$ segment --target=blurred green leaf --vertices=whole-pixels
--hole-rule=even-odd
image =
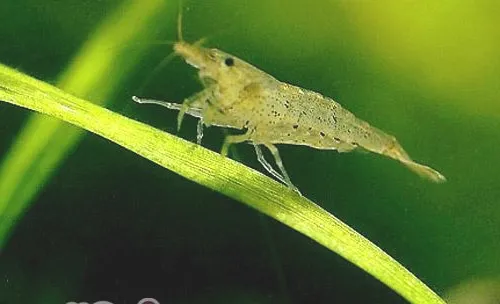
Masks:
[[[151,40],[156,30],[156,25],[165,14],[163,13],[170,10],[169,5],[176,9],[176,2],[161,0],[130,0],[125,2],[98,27],[57,81],[58,87],[78,95],[95,100],[110,101],[131,70],[137,66],[151,44],[137,44],[130,50],[131,42],[146,41]],[[79,142],[84,134],[81,130],[69,127],[56,120],[34,114],[29,119],[0,166],[0,214],[3,218],[0,222],[0,249],[7,240],[12,227],[38,193],[48,181],[64,159]]]

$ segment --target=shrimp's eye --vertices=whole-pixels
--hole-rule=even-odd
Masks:
[[[229,67],[234,65],[234,59],[230,57],[226,58],[224,62],[225,62],[226,66],[230,66]]]

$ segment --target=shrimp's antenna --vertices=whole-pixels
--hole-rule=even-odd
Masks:
[[[107,50],[111,50],[119,48],[134,47],[136,47],[146,45],[159,45],[157,46],[164,45],[173,45],[177,42],[176,41],[166,40],[144,40],[146,41],[141,41],[125,43],[121,45],[117,46],[112,46],[108,48],[105,49]]]
[[[178,9],[177,24],[177,34],[179,42],[184,42],[184,40],[182,32],[183,26],[182,27],[183,21],[183,0],[179,0],[178,5],[179,5]],[[199,47],[209,39],[207,37],[203,37],[192,44]]]
[[[139,88],[139,92],[141,92],[149,81],[161,70],[177,56],[179,55],[175,52],[171,52],[154,68],[144,80],[142,84]],[[178,42],[184,42],[184,39],[182,33],[182,12],[183,14],[182,6],[183,0],[179,0],[178,4],[179,4],[178,10],[177,23],[177,30]],[[199,46],[206,42],[207,38],[206,37],[199,39],[192,45]],[[176,44],[177,42],[165,41],[164,44]]]
[[[159,71],[163,69],[173,58],[177,56],[176,52],[171,52],[154,68],[144,80],[142,84],[137,91],[142,92],[144,88],[150,81],[153,77],[157,75]]]
[[[178,5],[179,5],[178,9],[177,26],[177,34],[179,41],[184,41],[182,33],[182,0],[179,0]]]

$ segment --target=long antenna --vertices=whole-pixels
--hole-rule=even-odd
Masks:
[[[176,52],[171,52],[152,70],[143,82],[141,86],[139,88],[139,92],[141,92],[149,81],[155,76],[156,76],[158,72],[164,68],[173,58],[177,56]],[[177,29],[177,33],[179,41],[183,41],[182,32],[182,0],[179,0],[178,5]],[[171,43],[175,45],[176,42]]]
[[[177,55],[175,52],[171,52],[165,57],[163,59],[149,74],[144,80],[138,91],[142,92],[145,87],[158,73],[161,70]]]
[[[182,0],[179,0],[178,5],[179,6],[178,9],[177,27],[177,33],[179,41],[185,41],[183,40],[182,31]]]

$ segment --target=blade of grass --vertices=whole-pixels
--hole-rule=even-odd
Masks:
[[[122,116],[78,98],[56,88],[4,66],[0,65],[0,99],[10,103],[55,117],[99,135],[186,178],[230,197],[260,211],[307,236],[322,245],[335,252],[375,277],[412,303],[445,303],[442,299],[404,267],[367,239],[317,205],[273,180],[256,171],[202,147],[149,126]]]
[[[167,23],[161,19],[163,12],[170,11],[169,4],[174,12],[177,3],[164,0],[127,0],[115,10],[96,30],[57,81],[59,87],[76,95],[95,100],[109,101],[133,68],[137,66],[149,46],[145,44],[136,44],[133,49],[129,49],[131,42],[151,40],[160,22]],[[68,127],[57,120],[48,118],[34,113],[29,119],[0,166],[0,215],[5,214],[0,221],[0,249],[6,241],[13,226],[65,158],[78,144],[84,134],[80,129]]]

